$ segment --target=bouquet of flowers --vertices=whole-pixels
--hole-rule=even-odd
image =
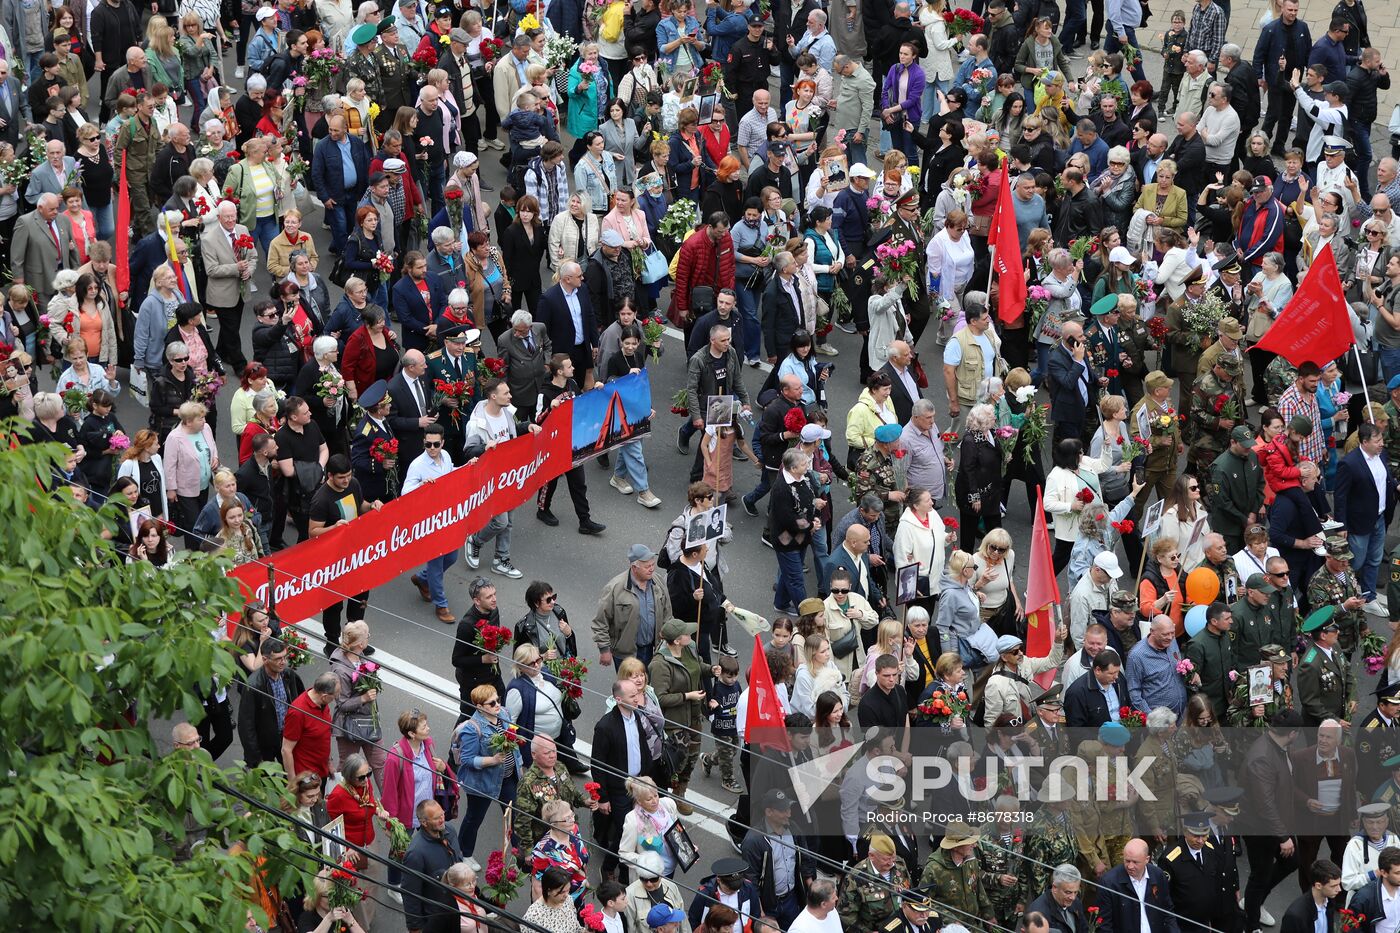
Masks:
[[[312,85],[328,88],[334,84],[345,60],[341,53],[329,47],[322,47],[305,56],[301,63],[301,73],[306,76]]]
[[[447,400],[452,399],[457,401],[458,405],[450,410],[454,422],[460,421],[462,408],[469,403],[474,389],[474,377],[470,377],[464,380],[450,380],[438,379],[434,381],[435,406],[442,406]]]
[[[1136,67],[1141,60],[1141,54],[1138,48],[1130,44],[1122,46],[1120,50],[1124,60],[1124,69],[1131,73]]]
[[[602,933],[606,928],[604,917],[601,911],[594,904],[587,904],[581,910],[579,916],[585,928],[593,933]]]
[[[1177,662],[1175,669],[1176,673],[1190,686],[1193,682],[1193,678],[1196,683],[1199,683],[1199,677],[1192,677],[1195,673],[1195,665],[1191,660],[1184,658]]]
[[[399,450],[399,443],[396,439],[382,438],[377,438],[371,443],[370,454],[372,461],[384,471],[386,479],[386,485],[391,495],[396,495],[398,491],[397,462]]]
[[[1130,729],[1144,728],[1146,725],[1146,716],[1141,712],[1126,706],[1120,707],[1120,716],[1119,723]]]
[[[930,697],[917,707],[916,716],[920,719],[939,726],[949,724],[953,718],[966,719],[971,703],[965,687],[960,685],[952,688],[935,690]]]
[[[1200,336],[1207,336],[1214,339],[1218,332],[1218,323],[1228,312],[1221,298],[1213,293],[1207,293],[1200,301],[1192,303],[1189,299],[1184,302],[1182,308],[1182,319],[1189,331]]]
[[[1361,640],[1361,652],[1367,673],[1373,675],[1378,673],[1385,667],[1385,660],[1386,640],[1377,633],[1368,630]]]
[[[1023,455],[1025,463],[1033,465],[1047,434],[1047,418],[1050,406],[1046,404],[1038,404],[1031,402],[1025,409],[1023,422],[1020,429],[1026,440]]]
[[[287,167],[288,175],[293,185],[300,183],[304,184],[303,180],[310,170],[310,164],[299,157],[293,157]]]
[[[729,97],[724,81],[723,70],[720,62],[710,61],[700,69],[700,84],[714,88],[716,93]]]
[[[1109,96],[1115,99],[1118,111],[1121,113],[1127,110],[1130,103],[1125,85],[1120,78],[1110,78],[1101,82],[1099,89],[1100,97]]]
[[[1165,345],[1165,340],[1168,333],[1168,327],[1164,318],[1159,316],[1155,316],[1147,321],[1149,334],[1155,341],[1159,350],[1163,349]]]
[[[1095,494],[1092,488],[1085,486],[1075,495],[1075,499],[1086,505],[1091,504],[1095,499]]]
[[[1367,919],[1365,915],[1357,911],[1343,907],[1340,911],[1341,919],[1341,927],[1342,933],[1352,933],[1364,925]]]
[[[1099,237],[1095,236],[1082,236],[1071,241],[1069,248],[1070,256],[1076,261],[1084,259],[1088,255],[1097,252],[1100,247]]]
[[[1017,428],[1008,424],[997,427],[993,432],[1003,456],[1003,469],[1009,463],[1009,459],[1013,452],[1019,432]]]
[[[211,370],[196,377],[194,386],[191,395],[192,400],[197,401],[208,406],[212,406],[217,394],[224,384],[225,380],[220,370]]]
[[[1232,398],[1227,394],[1222,393],[1214,398],[1213,407],[1218,417],[1239,421],[1240,414],[1238,401]]]
[[[1087,917],[1093,930],[1097,931],[1101,927],[1103,920],[1101,909],[1099,906],[1086,907]]]
[[[31,133],[27,133],[27,148],[23,153],[17,152],[12,161],[0,163],[0,180],[5,184],[18,186],[26,181],[37,167],[44,161],[45,141],[44,137]]]
[[[871,212],[880,215],[884,219],[888,219],[894,217],[894,206],[892,201],[887,198],[880,192],[874,192],[867,199],[867,206]]]
[[[499,907],[503,907],[512,900],[523,882],[523,878],[515,865],[517,850],[512,847],[508,863],[506,854],[498,849],[489,854],[479,891],[482,897]]]
[[[402,861],[411,842],[411,834],[401,821],[395,818],[391,818],[384,823],[389,837],[389,857],[395,861]]]
[[[937,315],[940,322],[949,322],[955,319],[957,315],[957,310],[951,301],[940,294],[934,293],[934,289],[938,283],[932,281],[930,291],[935,294],[933,299],[935,306],[933,310],[937,312]]]
[[[994,85],[994,76],[991,69],[983,68],[976,68],[971,72],[970,79],[975,84],[980,95],[985,98],[990,90]]]
[[[985,23],[982,17],[964,8],[957,8],[951,11],[945,11],[943,15],[948,35],[954,39],[961,36],[983,33]]]
[[[1135,525],[1132,519],[1124,519],[1121,521],[1115,521],[1111,522],[1111,526],[1121,535],[1131,534],[1133,532]]]
[[[371,263],[374,269],[381,274],[387,275],[392,273],[394,266],[393,257],[381,251],[377,251]]]
[[[596,802],[601,802],[601,784],[594,782],[587,782],[584,786],[584,791],[588,794],[590,799]]]
[[[583,694],[582,683],[588,672],[588,664],[577,657],[563,657],[545,662],[544,667],[552,676],[563,694],[564,715],[568,718],[576,718],[581,711],[580,701]]]
[[[942,520],[946,531],[951,534],[958,531],[960,527],[960,524],[957,518],[951,517],[946,517]]]
[[[546,67],[556,69],[565,68],[572,62],[577,46],[576,42],[566,34],[555,34],[546,39],[545,53]]]
[[[948,431],[940,434],[940,440],[944,445],[955,444],[960,440],[958,432]]]
[[[954,193],[966,193],[969,204],[979,198],[983,192],[984,183],[981,176],[974,172],[966,172],[955,179],[953,185]]]
[[[338,402],[345,397],[345,385],[343,377],[337,372],[329,369],[321,374],[314,386],[316,393],[320,398],[334,402]]]
[[[680,198],[670,206],[658,225],[657,232],[676,243],[682,243],[695,228],[699,220],[697,204],[689,198]]]
[[[1028,317],[1027,324],[1031,333],[1036,333],[1040,319],[1048,307],[1050,296],[1048,289],[1041,285],[1031,285],[1028,289],[1027,298],[1025,304],[1025,310]]]
[[[887,280],[903,282],[906,287],[906,293],[911,299],[917,299],[919,286],[919,272],[918,265],[920,253],[918,245],[911,240],[896,235],[883,243],[876,247],[876,258],[883,269]]]
[[[348,858],[339,868],[332,870],[330,878],[332,884],[327,896],[327,902],[330,907],[351,910],[357,906],[364,896],[364,890],[358,886],[353,861]]]
[[[786,412],[783,421],[783,427],[784,431],[795,436],[799,434],[808,422],[803,409],[799,406],[795,406]]]
[[[511,628],[492,624],[484,619],[477,622],[473,636],[473,643],[483,650],[483,654],[489,655],[488,662],[494,664],[498,659],[498,653],[503,646],[508,646],[514,637]]]
[[[378,672],[380,666],[374,661],[362,661],[351,675],[352,691],[359,696],[374,690],[382,690],[382,682]],[[378,715],[377,702],[371,701],[372,711],[376,727],[378,726]]]
[[[1140,277],[1134,280],[1134,292],[1140,303],[1154,303],[1157,299],[1154,282],[1144,277]]]
[[[115,431],[108,439],[108,444],[112,449],[120,451],[129,449],[131,442],[130,438],[122,431]]]
[[[480,44],[479,49],[481,55],[484,63],[489,63],[500,57],[504,53],[506,48],[506,44],[504,40],[495,36],[487,38],[483,38]]]
[[[69,311],[60,319],[56,321],[46,314],[41,314],[39,318],[40,326],[47,330],[49,341],[62,347],[72,333],[75,320],[74,312]]]
[[[666,324],[660,316],[655,316],[641,320],[641,327],[645,344],[649,347],[653,361],[659,360],[661,349],[661,341],[666,329]]]
[[[288,665],[294,669],[302,667],[311,662],[312,656],[309,646],[305,639],[295,628],[289,626],[283,628],[280,638],[287,646],[289,650]]]
[[[86,409],[90,394],[71,381],[67,381],[64,385],[61,397],[65,408],[68,413],[76,416],[82,414]]]
[[[414,52],[410,60],[414,69],[421,74],[425,74],[437,66],[438,55],[433,47],[421,47]]]
[[[464,207],[463,201],[464,193],[458,186],[444,192],[450,230],[458,231],[462,228]]]
[[[1125,435],[1119,434],[1118,444],[1123,447],[1122,456],[1123,461],[1131,462],[1141,456],[1146,455],[1149,451],[1150,444],[1146,439],[1136,436],[1125,439]]]
[[[478,360],[477,371],[478,381],[483,383],[491,379],[497,379],[504,378],[506,374],[506,367],[505,360],[500,357],[483,357]]]
[[[520,732],[517,724],[512,723],[501,731],[493,733],[487,740],[488,748],[497,755],[507,754],[524,745],[526,740]]]
[[[674,393],[671,399],[671,413],[683,416],[688,416],[688,390],[683,388]]]

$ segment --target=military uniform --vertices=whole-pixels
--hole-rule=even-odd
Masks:
[[[1217,599],[1228,603],[1234,601],[1245,589],[1231,557],[1227,557],[1225,561],[1218,565],[1213,563],[1207,558],[1191,570],[1203,568],[1209,570],[1217,577],[1219,588]]]
[[[1004,928],[1014,929],[1018,915],[1016,908],[1019,902],[1020,888],[1019,873],[1024,861],[1019,855],[1023,848],[1023,838],[1018,831],[1007,837],[994,836],[985,837],[978,845],[976,851],[977,859],[982,863],[983,885],[992,904],[997,923]],[[1002,876],[1008,875],[1017,879],[1017,883],[1007,886],[1002,884]]]
[[[1123,392],[1130,407],[1135,407],[1144,395],[1143,380],[1148,371],[1147,354],[1157,349],[1157,343],[1152,337],[1146,322],[1135,316],[1131,319],[1120,315],[1120,321],[1116,330],[1121,353],[1126,354],[1130,362],[1124,363],[1120,355],[1118,366]]]
[[[902,861],[896,858],[887,879],[883,880],[871,861],[867,858],[856,865],[853,870],[843,875],[839,884],[837,910],[843,928],[850,933],[863,933],[875,930],[891,918],[901,920],[897,892],[910,886],[910,877]]]
[[[1349,659],[1357,644],[1365,624],[1364,608],[1348,611],[1342,608],[1347,599],[1362,596],[1362,590],[1354,571],[1349,567],[1339,574],[1331,573],[1325,564],[1318,569],[1309,582],[1307,590],[1308,605],[1314,609],[1329,605],[1337,607],[1333,619],[1340,627],[1338,647]]]
[[[1131,514],[1136,520],[1140,518],[1152,492],[1156,492],[1158,498],[1164,499],[1169,495],[1176,476],[1178,456],[1177,447],[1181,440],[1181,426],[1175,410],[1170,405],[1160,404],[1146,394],[1130,415],[1128,423],[1132,432],[1137,433],[1141,410],[1145,410],[1149,421],[1152,450],[1145,458],[1144,492],[1137,497]],[[1169,378],[1156,372],[1150,373],[1145,383],[1149,394],[1153,389],[1155,380]]]
[[[451,381],[466,381],[472,387],[470,400],[461,401],[458,408],[454,410],[441,401],[437,403],[437,420],[446,428],[445,445],[455,464],[459,466],[465,463],[464,448],[466,422],[478,397],[476,378],[477,359],[474,353],[466,352],[454,358],[443,349],[432,351],[427,357],[429,383],[435,386],[438,380]]]
[[[1094,317],[1085,331],[1087,351],[1093,361],[1092,365],[1096,372],[1103,373],[1110,369],[1116,371],[1119,375],[1110,376],[1107,388],[1108,394],[1123,395],[1120,353],[1122,348],[1117,327],[1108,328],[1103,325],[1101,317]],[[1116,295],[1112,296],[1116,305]]]
[[[1400,754],[1400,719],[1395,718],[1387,719],[1377,708],[1364,718],[1359,727],[1356,747],[1358,765],[1357,788],[1362,796],[1366,797],[1387,779],[1387,772],[1382,763]]]
[[[113,169],[120,179],[123,153],[128,183],[132,222],[138,238],[152,233],[155,229],[154,216],[147,186],[154,160],[163,144],[153,117],[149,124],[144,125],[136,115],[124,121],[117,135],[114,147]]]
[[[1239,344],[1234,351],[1226,349],[1221,341],[1218,340],[1203,352],[1197,366],[1196,379],[1211,371],[1217,360],[1224,356],[1232,357],[1240,363],[1240,369],[1239,374],[1232,377],[1236,392],[1240,398],[1245,398],[1245,384],[1243,374],[1243,347]],[[1242,331],[1238,339],[1243,337]]]
[[[934,851],[924,865],[920,886],[930,897],[952,909],[959,922],[973,933],[977,933],[984,928],[970,919],[993,917],[992,905],[986,891],[981,864],[975,855],[955,866],[949,849],[939,848]],[[950,826],[944,842],[954,839],[954,828]]]
[[[1228,724],[1237,727],[1243,726],[1256,727],[1266,723],[1280,710],[1294,708],[1293,691],[1288,678],[1287,669],[1290,659],[1290,653],[1279,644],[1271,643],[1261,647],[1258,658],[1252,662],[1240,664],[1241,675],[1235,681],[1229,692]],[[1262,716],[1256,717],[1254,711],[1255,704],[1250,703],[1250,689],[1245,670],[1258,663],[1269,665],[1271,669],[1270,699],[1262,704]]]
[[[1344,653],[1337,646],[1332,649],[1330,656],[1314,643],[1305,652],[1296,671],[1297,689],[1305,726],[1316,726],[1328,718],[1347,719],[1349,702],[1354,692],[1353,673]]]
[[[1400,544],[1389,555],[1389,571],[1386,595],[1390,621],[1393,625],[1400,620]]]
[[[415,101],[413,93],[418,74],[408,54],[401,45],[394,48],[381,44],[370,57],[379,73],[378,79],[382,97],[374,99],[382,105],[379,115],[375,121],[376,129],[380,134],[389,129],[399,108],[403,106],[414,107]]]
[[[1390,817],[1392,826],[1400,825],[1400,754],[1382,763],[1390,769],[1390,776],[1375,792],[1371,797],[1371,801],[1385,803],[1390,807]]]
[[[1198,379],[1192,388],[1188,416],[1189,465],[1198,477],[1207,477],[1213,462],[1229,445],[1230,426],[1222,426],[1221,422],[1230,417],[1227,413],[1233,408],[1233,421],[1239,423],[1245,419],[1244,394],[1236,391],[1234,383],[1222,383],[1213,369]],[[1238,366],[1237,361],[1222,357],[1221,364]]]
[[[359,481],[365,501],[389,502],[397,496],[403,472],[408,465],[401,462],[395,465],[395,476],[391,479],[383,466],[375,460],[372,454],[373,443],[377,440],[393,440],[394,436],[387,422],[378,420],[366,413],[362,415],[351,436],[350,455],[355,478]]]
[[[553,776],[546,776],[538,764],[533,764],[521,775],[516,798],[513,803],[513,827],[516,838],[516,846],[523,852],[530,851],[538,840],[547,832],[548,828],[540,819],[543,807],[547,802],[557,799],[564,800],[576,808],[587,808],[588,798],[572,781],[568,772],[561,763],[555,767]]]
[[[1244,533],[1251,514],[1258,516],[1264,501],[1265,482],[1262,467],[1256,454],[1247,445],[1244,457],[1238,456],[1230,449],[1226,449],[1212,462],[1208,474],[1208,501],[1210,505],[1211,529],[1225,536],[1227,549],[1234,555],[1244,548]],[[1240,438],[1247,430],[1252,440],[1253,432],[1246,426],[1236,426],[1241,429]]]
[[[941,927],[936,915],[931,915],[921,925],[912,921],[900,910],[882,926],[878,928],[882,933],[935,933]],[[858,931],[849,931],[849,933],[858,933]]]
[[[1187,408],[1187,397],[1194,382],[1201,353],[1215,341],[1214,335],[1203,335],[1187,328],[1183,311],[1190,299],[1184,294],[1180,299],[1168,305],[1165,316],[1167,328],[1166,343],[1170,349],[1172,369],[1178,382],[1178,403],[1181,408]]]
[[[1233,854],[1222,853],[1208,837],[1197,854],[1191,851],[1184,839],[1178,837],[1168,841],[1156,863],[1167,876],[1173,906],[1186,922],[1179,922],[1181,933],[1201,933],[1205,930],[1227,931],[1236,928],[1233,921],[1236,910],[1236,889],[1230,887],[1226,861],[1234,863]]]
[[[1159,738],[1148,734],[1142,741],[1133,757],[1134,762],[1149,760],[1155,763],[1142,774],[1141,781],[1157,799],[1153,802],[1144,796],[1138,800],[1137,809],[1143,834],[1152,836],[1169,833],[1176,823],[1176,766],[1172,755]]]
[[[888,537],[893,540],[904,504],[889,499],[887,493],[897,488],[893,458],[872,444],[858,459],[855,470],[850,477],[852,501],[858,503],[865,494],[876,495],[884,504],[885,525]]]
[[[1018,872],[1022,879],[1021,903],[1030,904],[1048,888],[1054,866],[1061,864],[1074,864],[1079,861],[1080,847],[1074,819],[1070,811],[1058,812],[1042,808],[1025,837],[1024,851],[1027,858]]]
[[[383,105],[383,89],[380,82],[378,61],[373,50],[367,53],[358,50],[346,60],[343,70],[346,82],[356,77],[364,81],[367,97],[372,101],[380,104],[380,117],[387,111],[391,122],[395,112]]]
[[[1284,392],[1296,382],[1297,370],[1284,356],[1278,355],[1265,369],[1265,391],[1270,407],[1277,407],[1279,400]]]
[[[1210,700],[1215,710],[1219,711],[1227,709],[1232,684],[1228,676],[1238,668],[1233,645],[1235,634],[1232,630],[1215,634],[1208,625],[1190,641],[1184,656],[1195,666],[1194,675],[1200,678],[1199,691]]]
[[[722,69],[725,86],[732,94],[735,102],[730,109],[737,112],[744,112],[752,108],[752,92],[768,88],[771,68],[776,59],[770,48],[770,40],[765,37],[754,43],[746,35],[734,41]]]
[[[1242,668],[1258,665],[1263,646],[1271,644],[1280,645],[1291,645],[1293,639],[1285,632],[1278,608],[1271,598],[1261,606],[1254,606],[1245,594],[1231,605],[1233,644],[1236,662]]]

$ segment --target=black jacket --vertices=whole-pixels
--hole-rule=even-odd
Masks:
[[[813,502],[814,494],[810,483],[802,481],[790,484],[780,470],[778,476],[774,478],[770,498],[768,530],[774,551],[801,551],[809,541],[813,530],[813,521],[817,516]]]
[[[1370,132],[1370,124],[1376,121],[1378,107],[1377,102],[1377,89],[1390,89],[1391,83],[1389,74],[1382,75],[1378,72],[1369,72],[1355,65],[1350,70],[1345,79],[1350,95],[1347,101],[1349,119],[1353,125],[1366,127],[1366,131]]]
[[[282,731],[277,724],[274,698],[266,671],[260,668],[249,677],[239,702],[238,735],[248,765],[253,766],[265,762],[281,762]],[[286,701],[288,705],[305,691],[301,678],[289,665],[281,675],[286,692]]]
[[[252,334],[253,359],[267,368],[269,378],[275,385],[289,387],[293,385],[302,366],[301,351],[295,344],[290,327],[279,322],[269,324],[260,322],[254,326]]]
[[[1224,81],[1230,97],[1230,105],[1235,111],[1240,120],[1241,132],[1246,134],[1258,124],[1260,117],[1260,96],[1258,92],[1257,78],[1251,63],[1240,60],[1227,74]]]
[[[1064,710],[1067,726],[1071,728],[1097,728],[1110,720],[1110,715],[1106,700],[1098,685],[1091,668],[1069,685],[1064,694]],[[1125,678],[1120,676],[1113,688],[1120,707],[1130,705]]]
[[[1103,922],[1099,928],[1102,933],[1180,933],[1165,873],[1153,863],[1147,866],[1147,886],[1145,900],[1139,901],[1126,869],[1120,865],[1109,870],[1101,879],[1102,888],[1098,891]],[[1145,902],[1149,930],[1141,930],[1142,906]]]
[[[799,403],[790,401],[779,393],[765,408],[754,437],[760,445],[760,453],[765,469],[780,470],[782,455],[789,445],[787,440],[782,438],[786,413],[794,407],[800,407]]]
[[[1280,933],[1314,933],[1317,908],[1310,891],[1302,894],[1289,905],[1280,921]],[[1336,908],[1329,904],[1327,914],[1329,930],[1338,929],[1334,924],[1336,919]]]
[[[959,510],[973,512],[970,495],[978,494],[984,510],[1001,502],[1001,453],[995,442],[973,441],[970,435],[965,435],[961,444],[955,487]]]
[[[255,457],[249,457],[236,471],[237,490],[248,498],[253,509],[270,522],[273,514],[274,500],[282,480],[281,474],[274,460],[270,465],[266,476],[259,467]]]
[[[890,404],[894,407],[898,421],[902,425],[908,423],[912,415],[912,405],[921,395],[911,397],[902,379],[896,371],[892,363],[888,362],[878,370],[892,380],[892,391],[890,397]]]
[[[1054,899],[1050,891],[1046,890],[1027,908],[1026,913],[1039,912],[1048,920],[1052,933],[1083,933],[1091,928],[1082,901],[1077,898],[1069,908],[1061,908]]]
[[[1086,186],[1081,192],[1072,195],[1067,191],[1056,209],[1054,236],[1055,242],[1067,244],[1080,237],[1097,235],[1103,225],[1103,211],[1100,199]]]
[[[748,830],[740,847],[741,854],[749,866],[747,877],[757,885],[764,915],[773,916],[778,903],[778,893],[775,888],[772,866],[772,840],[761,828],[756,826]],[[798,891],[798,902],[805,903],[805,886],[815,879],[815,867],[811,864],[804,851],[798,850],[796,854],[796,877],[803,888]]]
[[[787,289],[782,286],[782,276],[775,274],[764,289],[761,313],[765,351],[768,356],[780,359],[786,356],[790,350],[793,336],[801,326],[802,314]],[[791,281],[795,292],[801,295],[795,276]]]
[[[150,404],[150,416],[149,425],[152,430],[156,431],[162,442],[179,421],[178,416],[172,412],[191,398],[195,382],[195,376],[192,370],[187,370],[186,378],[182,381],[175,380],[171,373],[170,365],[167,361],[162,368],[161,373],[149,382]]]
[[[455,911],[455,898],[450,889],[424,880],[419,874],[439,879],[450,866],[462,860],[456,832],[448,828],[440,839],[431,839],[420,826],[414,833],[402,863],[404,868],[402,886],[403,905],[405,920],[412,929],[422,929],[427,918]]]
[[[620,710],[614,707],[599,719],[595,727],[590,761],[598,767],[593,768],[593,780],[601,785],[601,798],[605,801],[612,801],[614,810],[629,798],[625,785],[628,774],[628,752],[626,742],[626,731]],[[650,774],[655,770],[647,739],[651,726],[641,714],[634,714],[637,718],[640,753],[640,774]]]
[[[1189,140],[1182,136],[1178,136],[1172,140],[1167,150],[1166,156],[1176,161],[1178,170],[1175,182],[1185,190],[1193,202],[1206,184],[1205,176],[1206,154],[1204,143],[1198,133]]]
[[[423,450],[424,428],[418,424],[422,414],[433,415],[431,381],[424,375],[421,382],[427,411],[420,413],[416,407],[415,398],[409,390],[404,372],[400,370],[388,383],[388,391],[392,401],[391,412],[386,420],[400,446],[400,464],[404,470]]]

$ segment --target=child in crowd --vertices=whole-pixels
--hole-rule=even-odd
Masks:
[[[1181,80],[1185,73],[1185,65],[1181,57],[1188,49],[1187,19],[1184,11],[1178,10],[1171,14],[1171,29],[1164,35],[1162,51],[1164,59],[1164,67],[1161,88],[1156,99],[1160,118],[1172,115],[1175,106],[1179,101],[1179,88]],[[1173,102],[1168,103],[1169,96]]]
[[[705,712],[710,721],[711,731],[716,743],[716,752],[703,755],[701,762],[708,777],[718,762],[724,789],[736,794],[743,794],[743,786],[736,780],[734,771],[735,751],[739,742],[737,730],[737,709],[741,688],[738,682],[739,664],[736,655],[720,654],[715,669],[717,676],[709,682],[706,691]]]

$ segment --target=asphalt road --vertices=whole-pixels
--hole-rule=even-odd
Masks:
[[[674,449],[680,419],[669,413],[669,397],[684,384],[684,354],[678,334],[671,334],[660,360],[650,365],[655,402],[652,436],[643,441],[652,490],[664,501],[653,511],[608,487],[609,473],[593,463],[586,468],[593,518],[608,525],[601,538],[580,537],[565,488],[560,488],[553,506],[561,527],[551,529],[535,519],[532,505],[516,510],[511,557],[525,577],[515,581],[491,574],[487,562],[480,572],[497,584],[502,622],[511,626],[525,611],[524,592],[531,580],[545,580],[556,589],[579,634],[581,657],[591,665],[579,721],[580,749],[586,752],[613,678],[600,668],[588,626],[603,583],[625,568],[627,547],[636,541],[657,548],[669,523],[682,510],[691,459]],[[382,720],[391,724],[401,710],[417,707],[430,710],[433,735],[445,743],[456,717],[457,693],[449,658],[456,626],[439,623],[405,576],[371,594],[368,620],[387,684],[381,696]],[[774,555],[758,540],[762,524],[736,507],[728,515],[737,533],[723,553],[731,569],[724,579],[727,595],[738,605],[771,616]],[[688,896],[716,858],[734,853],[722,826],[736,798],[698,769],[690,791],[698,813],[686,819],[701,853],[699,864],[676,880]],[[844,414],[858,397],[858,338],[835,330],[830,341],[841,353],[827,391],[836,432],[835,455],[844,457]],[[1004,523],[1024,555],[1016,562],[1023,587],[1031,519],[1018,488]],[[469,608],[468,583],[477,573],[460,560],[445,576],[453,610],[459,614]],[[302,228],[315,238],[325,272],[329,271],[329,232],[314,209]],[[496,808],[483,824],[478,860],[482,862],[501,837],[500,809]],[[484,179],[494,190],[486,195],[494,200],[505,179],[496,153],[489,149],[482,161]],[[118,415],[131,430],[144,424],[147,412],[126,393],[118,406]],[[395,904],[381,906],[371,928],[377,932],[404,929]],[[1266,906],[1278,918],[1297,893],[1291,878],[1278,887]],[[736,490],[751,489],[759,474],[753,463],[735,463]],[[225,427],[217,438],[222,461],[236,465],[236,440]],[[730,633],[745,671],[752,655],[752,641],[734,626]],[[919,348],[929,363],[942,362],[930,328]],[[755,395],[767,371],[744,368],[744,379]],[[838,483],[834,494],[838,517],[849,507],[847,490]],[[946,426],[946,399],[937,388],[931,393]],[[272,284],[265,270],[255,277],[261,298]],[[251,315],[245,315],[244,347],[251,347]],[[236,744],[222,758],[227,764],[242,757]],[[225,414],[233,383],[228,384],[219,403]],[[1147,63],[1156,77],[1161,62],[1150,55]],[[528,903],[523,892],[512,907],[521,912]],[[809,567],[808,593],[816,594]],[[594,848],[595,867],[602,855]],[[312,664],[312,677],[322,667]]]

